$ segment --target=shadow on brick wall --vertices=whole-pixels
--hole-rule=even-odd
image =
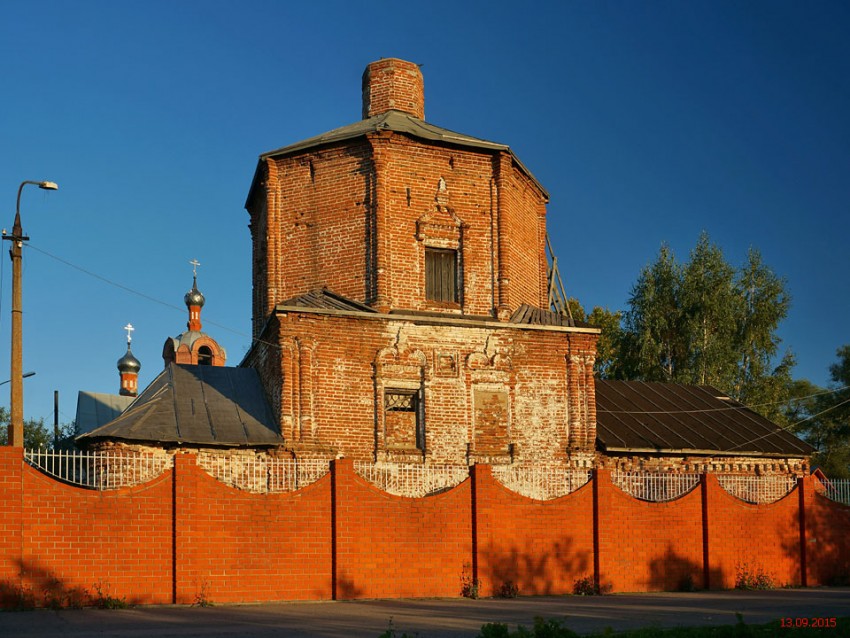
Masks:
[[[647,591],[694,591],[706,588],[705,577],[702,563],[677,554],[669,544],[664,554],[651,560],[648,566],[649,576],[646,582]],[[723,572],[720,568],[709,569],[709,587],[717,587],[723,583]]]
[[[575,550],[573,538],[565,538],[562,542],[554,543],[548,552],[531,552],[526,549],[513,547],[507,551],[484,551],[480,576],[494,594],[499,592],[500,588],[507,584],[515,584],[520,595],[550,595],[572,593],[575,581],[592,573],[593,567],[591,553],[585,550]]]
[[[37,561],[25,561],[17,560],[19,577],[0,580],[0,609],[11,610],[24,610],[44,607],[53,609],[91,607],[118,608],[131,606],[142,602],[115,595],[109,581],[99,580],[86,587],[70,583],[50,569],[43,566]]]
[[[824,497],[815,494],[811,507],[807,508],[805,520],[806,530],[806,559],[808,578],[807,585],[850,586],[850,507],[829,501]],[[798,538],[789,538],[783,542],[783,550],[790,558],[799,556],[800,547]]]

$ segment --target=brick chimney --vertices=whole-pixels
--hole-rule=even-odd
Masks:
[[[424,119],[424,86],[422,74],[417,64],[394,58],[386,58],[371,63],[365,69],[362,80],[363,107],[362,112],[363,119],[382,114],[389,110],[402,111],[420,119]]]

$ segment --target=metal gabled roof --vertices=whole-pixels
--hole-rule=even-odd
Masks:
[[[122,414],[109,423],[77,438],[78,442],[85,444],[104,439],[153,444],[186,444],[231,447],[268,446],[284,443],[264,396],[257,371],[249,368],[185,365],[169,363],[163,371]]]
[[[312,290],[307,293],[285,300],[275,305],[279,308],[317,308],[359,312],[376,313],[377,311],[367,305],[335,293],[326,288]]]
[[[102,393],[79,391],[75,420],[77,432],[85,433],[100,427],[116,418],[134,401],[135,397]]]
[[[814,452],[811,446],[745,406],[724,396],[720,391],[712,387],[653,382],[596,380],[597,442],[603,452],[675,452],[701,454],[715,453],[739,456],[780,456],[803,457]]]
[[[511,323],[531,325],[546,325],[572,327],[589,328],[595,327],[585,322],[577,321],[548,309],[544,309],[526,304],[521,304],[509,319]]]
[[[431,124],[404,112],[392,109],[380,114],[327,132],[317,136],[261,154],[260,163],[268,158],[286,155],[324,145],[352,139],[372,133],[387,131],[405,134],[423,140],[479,149],[508,152],[519,168],[530,178],[548,201],[549,195],[547,191],[511,150],[509,146],[463,134]],[[259,171],[259,167],[248,195],[247,207],[250,200]]]

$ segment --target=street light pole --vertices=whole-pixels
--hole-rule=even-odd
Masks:
[[[58,186],[55,182],[27,180],[21,183],[17,195],[16,214],[11,236],[3,235],[3,239],[11,241],[10,256],[12,263],[12,321],[11,326],[10,423],[8,431],[8,446],[23,447],[23,373],[22,350],[22,284],[21,267],[23,243],[30,239],[23,232],[20,217],[20,204],[22,189],[28,184],[36,185],[43,190],[58,190]]]

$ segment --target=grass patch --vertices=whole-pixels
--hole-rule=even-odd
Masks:
[[[644,638],[759,638],[791,636],[798,638],[805,638],[813,636],[850,637],[850,617],[837,618],[834,627],[782,627],[781,621],[758,625],[746,624],[739,613],[737,624],[715,627],[677,628],[669,629],[649,628],[619,632],[609,629],[589,635],[593,637]],[[532,628],[519,626],[512,632],[507,625],[500,623],[490,623],[483,625],[477,638],[573,638],[580,635],[565,626],[565,622],[558,620],[536,618]]]

